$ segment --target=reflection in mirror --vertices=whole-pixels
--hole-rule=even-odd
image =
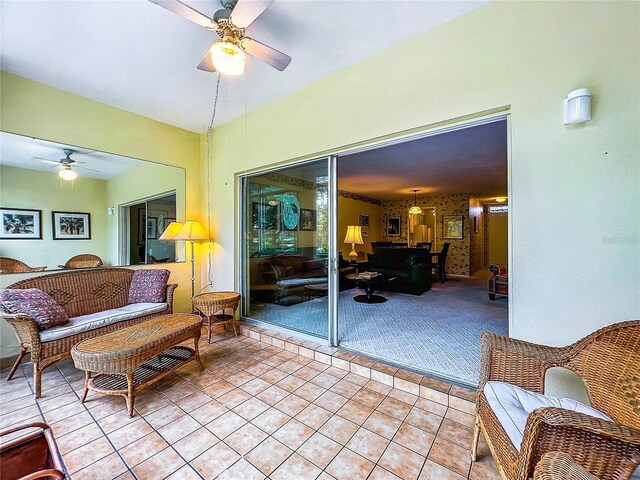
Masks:
[[[421,206],[422,213],[418,214],[409,213],[408,216],[409,221],[408,236],[408,242],[409,246],[422,246],[427,242],[431,242],[431,250],[436,252],[436,229],[435,225],[436,215],[436,211],[435,207],[429,207]]]
[[[159,239],[165,227],[173,220],[185,220],[185,169],[7,133],[0,131],[0,273],[17,273],[59,269],[174,262],[184,260],[184,245]]]

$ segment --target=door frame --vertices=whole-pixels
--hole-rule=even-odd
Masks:
[[[509,335],[513,330],[514,307],[512,294],[515,275],[511,268],[513,261],[513,229],[512,214],[514,202],[512,188],[511,115],[510,105],[488,110],[385,135],[343,146],[339,146],[323,151],[280,162],[267,166],[244,170],[235,174],[239,193],[240,218],[237,224],[236,237],[236,245],[240,260],[236,283],[241,292],[245,294],[246,282],[245,247],[243,239],[246,218],[245,211],[245,179],[257,175],[265,174],[323,159],[328,157],[330,186],[329,201],[329,243],[330,247],[329,290],[329,320],[327,345],[338,346],[338,326],[337,255],[337,162],[339,158],[366,151],[482,125],[505,120],[507,131],[507,195],[509,204],[508,219],[508,247],[509,285],[510,299],[508,305],[508,325]],[[317,342],[318,338],[251,319],[242,315],[243,320],[249,320],[275,329],[294,333],[299,336]]]

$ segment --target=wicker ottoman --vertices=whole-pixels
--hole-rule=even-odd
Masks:
[[[133,416],[134,398],[136,393],[148,387],[182,365],[190,361],[195,361],[202,372],[203,368],[199,355],[198,344],[201,333],[202,320],[199,315],[185,314],[170,314],[156,317],[150,320],[97,337],[82,341],[73,347],[71,353],[76,367],[86,372],[84,389],[81,401],[84,403],[89,389],[108,395],[121,395],[126,399],[130,418]],[[194,339],[194,349],[178,345],[188,339]]]

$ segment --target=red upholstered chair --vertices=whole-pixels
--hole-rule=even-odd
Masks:
[[[501,264],[490,264],[489,269],[493,275],[488,281],[488,291],[489,299],[493,301],[498,297],[508,297],[508,269],[507,265]]]

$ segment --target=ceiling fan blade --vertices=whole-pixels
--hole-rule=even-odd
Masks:
[[[212,62],[211,56],[210,53],[210,47],[207,51],[205,55],[197,66],[197,69],[202,70],[200,71],[212,72],[212,73],[217,71]]]
[[[60,162],[40,157],[32,157],[32,160],[35,160],[44,162],[55,165],[60,165]]]
[[[243,49],[252,56],[266,63],[280,71],[283,71],[288,66],[292,59],[287,55],[273,48],[263,44],[255,40],[245,37],[240,42]]]
[[[101,171],[85,167],[77,166],[72,167],[75,169],[76,168],[78,169],[90,171],[98,173],[102,173]]]
[[[231,22],[236,26],[240,28],[246,28],[262,14],[271,4],[275,0],[239,0],[233,9],[230,18]]]
[[[215,21],[202,13],[185,4],[178,0],[148,0],[151,2],[188,20],[209,30],[214,30],[216,26]]]

